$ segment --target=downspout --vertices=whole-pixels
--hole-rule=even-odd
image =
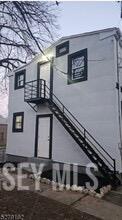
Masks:
[[[121,103],[120,90],[120,86],[119,73],[120,75],[119,66],[119,61],[118,52],[119,54],[118,45],[120,37],[120,36],[117,35],[117,37],[115,37],[116,41],[116,52],[117,66],[117,86],[118,84],[117,89],[118,93],[117,91],[118,97],[118,117],[119,127],[119,131],[120,143],[118,143],[119,151],[120,149],[121,164],[121,173],[122,171],[122,135],[121,120],[122,120],[121,117],[121,109],[120,111],[121,107]]]

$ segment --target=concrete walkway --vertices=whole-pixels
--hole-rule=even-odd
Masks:
[[[74,208],[82,212],[82,213],[86,213],[100,219],[105,220],[122,220],[122,187],[118,188],[118,190],[116,191],[112,191],[108,194],[102,199],[95,198],[88,195],[85,195],[77,192],[73,192],[65,191],[61,192],[53,191],[51,185],[43,184],[45,183],[40,183],[40,189],[39,191],[35,191],[35,187],[34,180],[33,180],[29,178],[23,180],[23,185],[28,186],[29,186],[30,190],[39,195],[44,197],[48,199],[52,199]],[[16,180],[16,175],[14,175],[14,176]]]
[[[108,194],[102,199],[95,198],[88,195],[85,195],[77,192],[73,192],[65,191],[61,192],[53,191],[51,186],[46,184],[40,183],[40,191],[36,191],[36,193],[40,194],[40,195],[53,200],[60,202],[64,204],[69,205],[78,210],[82,212],[87,213],[100,219],[107,220],[122,220],[122,187],[121,187],[116,191],[112,191]],[[31,190],[33,190],[34,185],[33,180],[28,179],[23,181],[25,185],[30,185]]]
[[[122,196],[118,198],[118,203],[119,204],[114,204],[113,199],[113,195],[112,197],[111,193],[104,198],[106,199],[99,199],[92,197],[88,195],[81,194],[76,192],[65,192],[67,191],[60,192],[51,191],[53,190],[50,188],[42,192],[40,192],[40,194],[48,198],[50,198],[63,203],[63,204],[70,205],[77,209],[81,211],[102,219],[107,220],[122,220],[122,209],[121,205],[122,201]],[[117,203],[117,197],[116,199],[116,203]],[[107,201],[108,200],[110,201]]]
[[[113,196],[113,192],[110,192],[110,193],[106,195],[104,199],[98,199],[90,196],[75,192],[65,192],[67,191],[60,192],[56,192],[51,190],[53,189],[49,186],[50,187],[42,192],[38,192],[42,195],[48,198],[53,199],[57,201],[61,202],[64,204],[69,205],[81,211],[82,212],[84,212],[101,219],[106,220],[122,220],[122,192],[121,189],[119,194],[118,191],[116,191],[114,193],[114,198]],[[44,187],[42,183],[42,188]]]
[[[112,191],[104,197],[104,201],[105,200],[112,203],[122,207],[122,187],[119,187],[116,191]]]
[[[79,210],[87,213],[100,218],[106,220],[121,220],[122,218],[122,209],[121,207],[114,204],[101,199],[93,198],[90,196],[86,196],[86,197],[79,201],[74,205],[75,208]]]

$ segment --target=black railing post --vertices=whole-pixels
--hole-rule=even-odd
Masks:
[[[84,128],[84,143],[86,147],[86,130]]]
[[[26,99],[26,84],[25,82],[24,91],[24,102]]]
[[[31,98],[32,100],[33,88],[33,81],[32,83],[31,94]]]
[[[64,104],[63,106],[63,116],[64,114]]]
[[[44,79],[44,99],[46,96],[46,81]]]
[[[39,81],[39,98],[42,98],[43,93],[42,95],[42,91],[43,83],[42,85],[43,82],[41,78]]]
[[[37,66],[37,78],[36,85],[37,89],[36,90],[36,95],[38,99],[39,97],[39,90],[40,76],[40,63],[38,63]]]
[[[84,128],[84,138],[86,141],[86,130]]]
[[[99,143],[88,131],[88,130],[84,128],[84,127],[76,118],[63,104],[53,93],[50,86],[50,89],[46,84],[46,80],[37,78],[39,79],[27,82],[26,82],[25,86],[24,97],[25,101],[31,102],[33,98],[42,98],[40,97],[44,98],[47,97],[47,92],[49,97],[50,100],[49,100],[52,105],[52,107],[54,103],[57,107],[62,113],[64,117],[63,118],[67,117],[68,121],[69,119],[70,121],[75,128],[79,134],[79,137],[81,134],[85,146],[87,145],[86,149],[90,147],[90,149],[92,148],[94,153],[96,154],[100,157],[104,166],[105,166],[105,162],[107,163],[106,167],[108,167],[110,173],[117,179],[116,170],[116,161],[110,155]],[[52,74],[53,72],[53,65],[52,67]],[[40,90],[41,88],[41,92]],[[36,93],[36,97],[35,96]]]
[[[113,159],[114,167],[114,174],[116,177],[116,163],[115,159]]]
[[[37,98],[39,98],[39,93],[40,83],[40,79],[37,79]]]
[[[114,184],[115,188],[117,184],[116,179],[116,163],[115,159],[113,159],[114,167]]]

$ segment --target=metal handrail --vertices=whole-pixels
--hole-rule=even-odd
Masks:
[[[45,80],[41,79],[37,80],[33,80],[25,83],[25,96],[27,99],[26,94],[27,93],[28,95],[28,92],[26,90],[26,85],[28,85],[32,87],[34,87],[34,91],[33,89],[34,94],[31,94],[30,93],[30,89],[28,89],[29,91],[30,98],[32,98],[32,96],[30,95],[34,95],[34,99],[35,97],[35,91],[39,96],[38,98],[42,98],[41,95],[43,90],[45,92],[42,94],[49,95],[45,98],[47,98],[51,101],[55,103],[66,117],[69,119],[78,130],[88,142],[89,143],[94,147],[97,151],[104,159],[114,170],[114,172],[116,172],[116,168],[115,159],[111,157],[111,156],[101,145],[89,132],[77,119],[64,105],[55,94],[51,92],[48,86],[46,85]],[[107,155],[112,162],[108,161],[108,159],[103,154],[103,152]],[[40,85],[42,86],[41,89],[41,94],[38,94]],[[34,85],[35,86],[31,85],[35,82],[36,82],[36,86]],[[95,145],[96,143],[99,147],[100,149],[97,148]],[[52,98],[50,98],[50,93],[52,96]],[[101,149],[103,151],[102,153],[100,150]]]
[[[39,80],[33,80],[25,83],[24,98],[25,102],[27,100],[38,98],[35,96],[40,96],[40,94],[43,95],[41,94],[45,95],[44,88],[45,90],[45,80],[41,79]]]
[[[61,112],[65,113],[66,115],[72,122],[83,135],[84,135],[84,131],[86,136],[87,135],[101,148],[105,154],[107,154],[108,157],[112,160],[113,164],[113,165],[110,163],[100,151],[89,139],[87,136],[85,137],[95,148],[102,156],[109,164],[111,167],[115,169],[115,164],[114,166],[115,162],[115,159],[111,157],[111,156],[100,144],[89,132],[77,119],[67,108],[65,105],[64,107],[64,105],[55,94],[52,93],[52,97],[56,97],[54,98],[62,105],[63,111]],[[83,133],[81,130],[71,118],[66,114],[65,110],[69,113],[69,115],[73,116],[72,117],[79,125],[83,130]],[[46,88],[50,91],[49,87],[46,85]]]

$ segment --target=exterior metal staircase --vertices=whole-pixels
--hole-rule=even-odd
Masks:
[[[115,187],[120,184],[120,181],[117,175],[116,168],[115,159],[113,159],[110,155],[98,142],[84,127],[74,116],[63,104],[50,90],[43,79],[39,79],[41,80],[30,81],[32,82],[27,82],[25,85],[24,99],[36,112],[36,106],[42,103],[47,102],[48,102],[49,106],[49,107],[52,112],[68,132],[76,142],[79,146],[85,153],[90,160],[95,164],[96,164],[98,168],[101,173],[113,187]]]

